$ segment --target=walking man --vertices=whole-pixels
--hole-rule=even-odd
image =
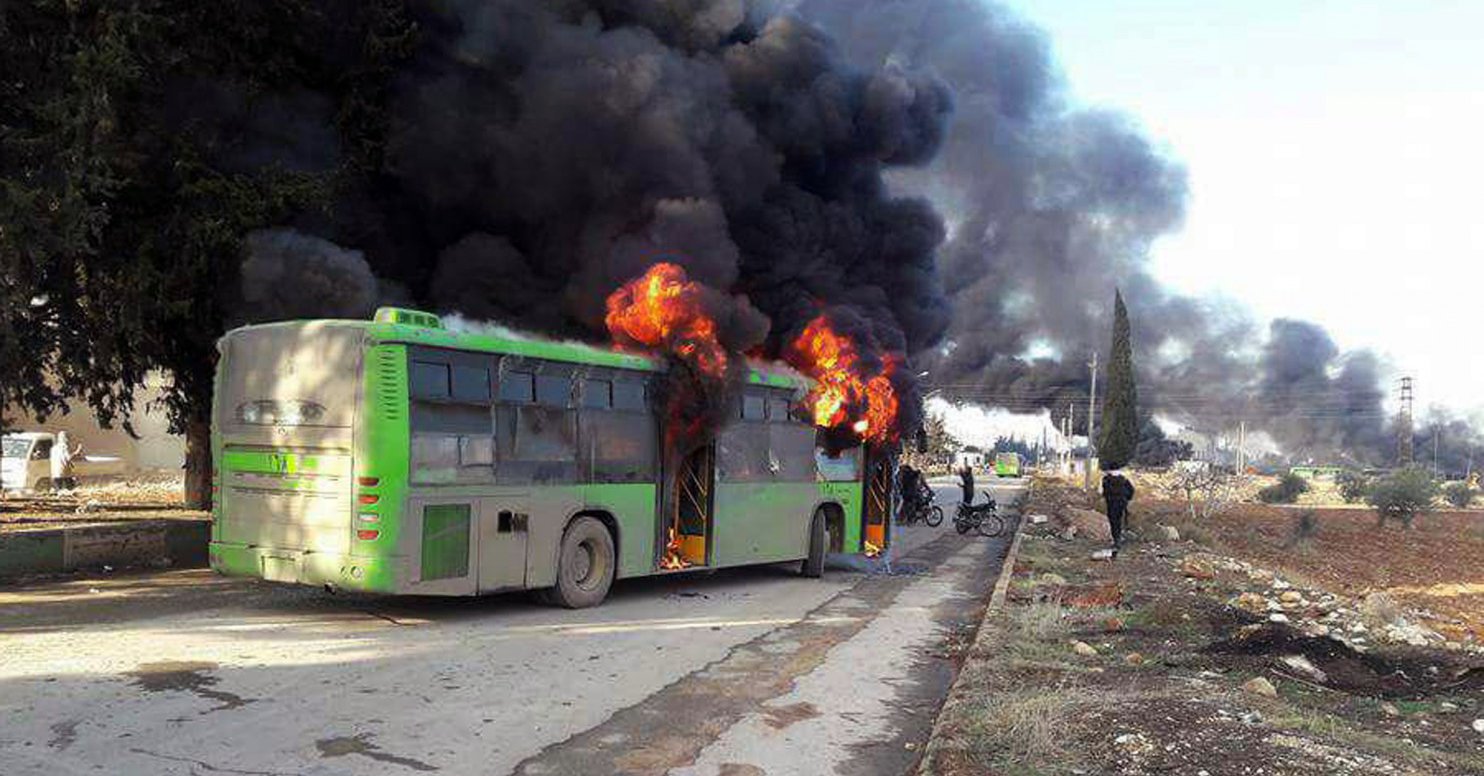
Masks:
[[[1117,470],[1110,470],[1102,477],[1102,490],[1113,543],[1113,552],[1115,556],[1120,548],[1122,532],[1129,503],[1135,495],[1135,489],[1131,482]]]

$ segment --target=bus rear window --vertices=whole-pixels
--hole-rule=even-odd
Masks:
[[[362,332],[356,327],[331,320],[244,328],[229,333],[222,339],[216,400],[217,422],[224,428],[249,428],[257,426],[282,426],[349,427],[353,424],[362,377]],[[409,369],[410,380],[436,385],[440,376],[433,370],[423,371],[413,362]],[[442,367],[442,390],[447,393],[447,368]]]

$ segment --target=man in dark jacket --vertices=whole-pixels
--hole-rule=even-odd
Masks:
[[[1122,531],[1126,516],[1128,504],[1135,495],[1135,489],[1131,482],[1116,470],[1110,470],[1102,477],[1102,492],[1105,500],[1107,516],[1110,524],[1110,531],[1113,541],[1113,550],[1115,554],[1121,546]]]
[[[966,464],[962,468],[959,473],[963,504],[967,506],[972,504],[974,496],[974,488],[975,482],[971,466]]]
[[[906,522],[915,514],[920,503],[921,489],[921,478],[919,472],[913,467],[907,464],[902,464],[899,470],[899,490],[901,498],[901,510],[898,517],[899,522]]]

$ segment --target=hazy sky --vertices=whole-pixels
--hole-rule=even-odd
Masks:
[[[1372,347],[1398,371],[1416,378],[1419,409],[1433,402],[1484,415],[1484,111],[1484,1],[1332,2],[1282,0],[1007,0],[1007,4],[1048,31],[1076,103],[1118,108],[1134,116],[1190,170],[1191,199],[1185,229],[1157,245],[1153,259],[1156,275],[1179,290],[1197,294],[1219,293],[1241,301],[1263,318],[1290,316],[1311,319],[1329,328],[1341,347]]]

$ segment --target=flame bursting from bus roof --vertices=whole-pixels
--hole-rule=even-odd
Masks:
[[[845,427],[861,438],[881,443],[894,441],[897,434],[896,422],[900,401],[891,378],[898,365],[898,357],[893,354],[883,355],[881,369],[872,374],[865,368],[855,341],[837,331],[824,315],[812,319],[785,354],[789,363],[813,379],[816,383],[804,399],[816,425],[825,428]]]
[[[616,342],[666,350],[692,363],[699,371],[713,378],[723,376],[727,365],[727,353],[718,340],[716,322],[706,311],[703,301],[703,286],[688,279],[685,269],[672,263],[662,262],[655,264],[643,275],[617,289],[607,299],[606,325]]]

